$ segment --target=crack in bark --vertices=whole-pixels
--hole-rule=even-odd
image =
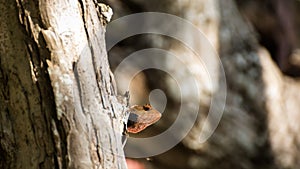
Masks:
[[[93,128],[94,134],[95,134],[96,142],[96,146],[95,144],[96,148],[96,152],[98,161],[102,163],[100,164],[103,164],[103,168],[105,168],[104,165],[105,163],[103,158],[102,160],[100,153],[100,149],[102,150],[101,148],[100,148],[100,144],[99,144],[101,139],[97,138],[100,136],[98,136],[98,132],[97,129]],[[95,126],[94,121],[91,115],[90,118],[90,119],[92,123],[92,127]],[[103,155],[103,150],[102,152]]]
[[[96,129],[94,127],[94,131],[96,139],[96,152],[98,160],[104,162],[101,157],[100,153],[99,152],[100,145],[99,144],[100,140],[98,138],[98,134]]]
[[[74,66],[73,70],[76,84],[77,88],[79,92],[79,98],[81,110],[86,116],[87,112],[86,114],[85,110],[83,106],[84,105],[83,102],[82,98],[83,98],[81,86],[79,75],[78,69],[77,65],[78,67],[78,63],[76,62],[74,62]],[[81,58],[78,58],[78,62],[80,59]]]

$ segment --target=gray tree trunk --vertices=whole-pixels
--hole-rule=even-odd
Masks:
[[[95,2],[91,0],[74,1],[56,0],[25,1],[19,0],[9,3],[3,0],[0,3],[0,32],[0,91],[0,168],[32,168],[76,168],[80,169],[101,168],[126,168],[125,158],[121,146],[121,135],[123,131],[123,117],[126,104],[119,103],[117,99],[113,81],[107,59],[104,36],[106,21]]]

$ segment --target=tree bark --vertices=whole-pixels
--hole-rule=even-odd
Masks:
[[[118,101],[114,85],[113,76],[110,72],[105,46],[104,32],[106,20],[96,3],[92,0],[70,1],[61,0],[57,1],[27,1],[17,0],[14,4],[1,1],[0,6],[1,11],[0,18],[1,24],[0,77],[1,81],[0,86],[0,108],[1,112],[0,121],[0,168],[126,168],[125,158],[121,146],[121,138],[123,130],[123,120],[127,104]]]

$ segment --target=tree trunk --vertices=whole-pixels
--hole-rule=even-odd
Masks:
[[[0,108],[1,112],[0,121],[0,168],[87,168],[126,168],[125,158],[121,146],[121,138],[123,130],[123,118],[125,114],[126,104],[118,101],[113,83],[113,77],[110,72],[106,53],[104,36],[106,19],[99,11],[100,7],[92,0],[70,1],[61,0],[55,1],[27,1],[17,0],[14,4],[2,0],[0,4],[1,13],[0,18],[1,23],[0,78]]]

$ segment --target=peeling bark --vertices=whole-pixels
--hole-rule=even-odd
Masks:
[[[119,102],[113,84],[113,79],[108,64],[104,37],[105,23],[96,3],[90,0],[76,1],[43,1],[35,2],[19,0],[10,4],[4,1],[0,3],[1,36],[0,97],[1,109],[0,124],[0,149],[1,155],[0,168],[126,168],[125,158],[121,146],[121,135],[123,131],[123,118],[127,105]]]

